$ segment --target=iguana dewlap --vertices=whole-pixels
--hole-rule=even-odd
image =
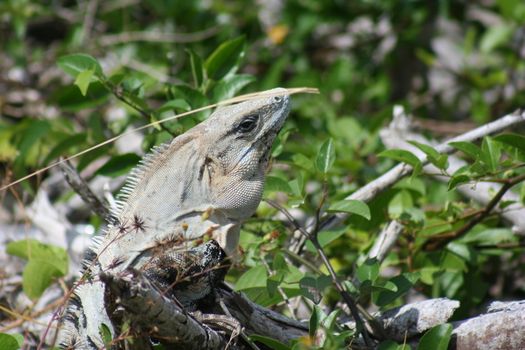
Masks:
[[[205,236],[216,240],[228,256],[236,250],[240,223],[254,213],[261,199],[264,183],[264,178],[273,142],[288,115],[290,99],[286,89],[278,88],[266,92],[260,97],[237,104],[219,108],[205,121],[167,143],[153,149],[131,173],[119,197],[118,207],[105,234],[97,239],[85,263],[84,277],[78,284],[68,308],[59,336],[62,346],[78,349],[96,349],[105,347],[99,329],[104,323],[115,336],[104,298],[105,287],[98,277],[101,272],[119,273],[130,267],[141,269],[153,262],[158,251],[190,249],[195,241]]]

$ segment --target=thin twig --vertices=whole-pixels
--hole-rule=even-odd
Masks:
[[[82,199],[90,208],[93,212],[103,219],[108,219],[111,217],[111,213],[108,207],[104,205],[102,201],[98,198],[90,188],[86,181],[85,181],[71,164],[68,160],[67,162],[60,163],[59,167],[62,171],[67,182],[72,188]]]
[[[145,42],[168,43],[187,43],[199,41],[209,38],[217,34],[220,28],[216,26],[201,31],[190,33],[175,33],[169,32],[147,31],[123,32],[123,33],[103,35],[99,39],[99,43],[103,46],[111,46],[117,44],[141,41]]]
[[[83,35],[82,40],[85,44],[89,42],[94,21],[98,5],[98,0],[89,0],[86,6],[83,26],[82,33]]]

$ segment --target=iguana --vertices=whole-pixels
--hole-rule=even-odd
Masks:
[[[88,349],[99,349],[105,346],[100,331],[103,323],[115,337],[115,328],[110,320],[112,316],[105,301],[105,284],[99,279],[102,273],[110,272],[116,274],[130,268],[154,271],[162,268],[162,264],[154,260],[159,252],[187,252],[190,256],[199,252],[192,249],[207,236],[213,241],[202,249],[212,249],[210,264],[220,261],[214,240],[227,255],[232,255],[236,250],[241,222],[253,214],[261,199],[264,183],[264,177],[274,139],[282,127],[289,111],[290,99],[286,89],[278,88],[264,93],[259,97],[233,105],[218,108],[208,119],[167,143],[153,149],[130,174],[118,197],[118,207],[114,212],[104,235],[95,241],[85,262],[84,277],[78,282],[68,306],[59,334],[59,340],[63,348]],[[197,293],[181,303],[192,303],[191,299],[203,297]]]

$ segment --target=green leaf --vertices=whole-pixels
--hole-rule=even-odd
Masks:
[[[43,260],[53,264],[63,275],[67,274],[69,266],[69,259],[66,250],[60,247],[45,244],[33,239],[23,239],[25,240],[14,241],[7,244],[6,251],[8,254],[16,256],[26,260]]]
[[[382,342],[381,342],[377,348],[377,350],[411,350],[411,348],[409,345],[403,344],[398,344],[395,342],[391,340],[387,340]]]
[[[68,74],[75,78],[81,73],[89,70],[93,70],[93,74],[98,78],[102,79],[105,78],[101,67],[97,60],[93,57],[85,54],[73,54],[60,57],[57,62],[58,66]]]
[[[50,121],[44,120],[32,120],[25,130],[23,132],[21,136],[21,140],[18,145],[18,156],[15,160],[15,165],[18,166],[24,164],[32,163],[29,156],[34,147],[38,146],[38,141],[47,135],[51,127]]]
[[[2,333],[0,333],[0,349],[5,350],[16,350],[20,349],[21,345],[13,335]]]
[[[242,89],[247,85],[255,81],[255,77],[251,75],[245,74],[239,74],[226,78],[225,78],[218,82],[213,88],[212,93],[214,102],[219,102],[223,100],[228,99],[234,96]]]
[[[292,348],[272,338],[254,334],[250,335],[250,339],[254,341],[259,342],[263,344],[268,346],[270,349],[279,350],[291,350]]]
[[[332,230],[324,230],[318,233],[318,242],[322,248],[323,247],[324,247],[343,235],[347,232],[347,229],[343,227],[343,228],[336,229]],[[310,240],[306,241],[306,246],[307,250],[313,253],[316,253],[316,249],[314,245],[312,244]]]
[[[204,72],[205,74],[202,58],[198,55],[191,49],[186,49],[186,52],[189,54],[190,58],[190,62],[192,74],[195,86],[198,88],[201,87],[204,81]]]
[[[99,327],[99,332],[105,345],[107,349],[111,348],[112,340],[113,342],[113,337],[110,329],[106,324],[102,323]]]
[[[470,182],[471,179],[470,176],[464,175],[465,174],[461,174],[459,175],[455,175],[451,177],[448,183],[448,191],[450,191],[454,189],[458,186],[462,184],[464,184]]]
[[[460,239],[461,242],[466,243],[476,243],[484,245],[492,245],[501,243],[506,242],[511,242],[516,241],[517,237],[510,229],[504,228],[493,228],[480,231],[471,231],[466,235]]]
[[[449,142],[449,145],[471,157],[472,159],[476,160],[480,159],[482,153],[479,147],[474,144],[470,142],[466,142],[461,141],[457,142]]]
[[[76,78],[73,84],[78,86],[80,90],[82,95],[85,96],[87,92],[89,85],[94,74],[94,69],[88,69],[90,70],[85,70],[79,73]]]
[[[292,193],[292,190],[290,186],[287,181],[281,178],[273,176],[267,176],[265,180],[264,188],[264,192],[266,196],[268,193],[277,192]]]
[[[244,54],[245,40],[243,36],[227,41],[220,45],[208,58],[205,63],[205,67],[208,78],[218,81],[231,71],[235,70]]]
[[[309,322],[309,336],[313,338],[315,335],[320,326],[323,313],[319,306],[315,305],[311,315]]]
[[[261,287],[267,287],[267,277],[268,279],[267,271],[265,267],[261,265],[256,266],[251,268],[242,275],[237,281],[235,286],[235,290],[239,291],[252,288]]]
[[[412,197],[409,191],[405,190],[401,190],[391,199],[388,205],[388,212],[391,218],[398,218],[409,209],[414,206],[413,202]]]
[[[31,259],[25,267],[23,273],[23,279],[22,284],[24,292],[29,298],[34,299],[39,298],[43,293],[52,283],[54,279],[65,275],[60,270],[56,268],[55,264],[42,259]]]
[[[432,328],[425,333],[422,337],[418,345],[418,350],[424,350],[428,349],[437,350],[447,350],[453,328],[451,324],[442,324]]]
[[[499,24],[501,25],[492,26],[488,27],[488,28],[482,37],[480,43],[480,50],[485,53],[489,53],[499,46],[508,43],[514,30],[513,26]]]
[[[67,274],[69,266],[69,259],[66,251],[62,248],[45,244],[32,239],[28,239],[8,243],[6,250],[8,254],[20,257],[29,261],[25,267],[23,273],[23,282],[22,284],[24,292],[29,298],[34,299],[40,297],[47,287],[49,287],[55,278],[61,277]]]
[[[321,300],[323,291],[327,287],[332,284],[330,276],[323,275],[313,277],[311,276],[306,276],[302,278],[299,282],[301,294],[305,297],[311,300],[317,305]]]
[[[443,170],[448,168],[448,157],[446,154],[442,154],[437,151],[431,146],[414,141],[407,141],[411,144],[415,146],[419,149],[426,154],[428,161],[430,162],[438,168]]]
[[[317,155],[316,162],[316,166],[318,170],[325,174],[329,171],[333,164],[335,160],[335,150],[334,145],[332,139],[327,139],[322,145]]]
[[[379,262],[375,259],[367,259],[365,262],[358,267],[356,273],[357,277],[361,282],[368,281],[374,282],[377,278],[379,274]]]
[[[188,103],[188,102],[183,99],[178,98],[180,99],[174,99],[167,102],[160,107],[156,112],[158,113],[162,113],[168,111],[177,110],[186,111],[184,112],[191,110],[191,106]]]
[[[481,149],[482,151],[482,158],[483,162],[487,165],[490,171],[495,172],[498,168],[500,156],[501,156],[501,152],[499,144],[495,142],[492,138],[487,136],[483,140]]]
[[[414,174],[416,175],[420,173],[422,166],[422,164],[418,157],[406,150],[398,149],[389,149],[385,150],[377,155],[380,157],[385,157],[411,165],[414,169]]]
[[[292,155],[291,159],[292,159],[293,164],[308,171],[314,171],[313,166],[313,161],[302,153],[297,153]]]
[[[74,149],[78,147],[82,147],[82,145],[85,145],[87,134],[85,133],[79,133],[70,136],[61,141],[54,147],[51,150],[46,157],[43,163],[48,164],[53,160],[61,156],[65,156],[69,150]]]
[[[118,155],[113,157],[97,170],[95,174],[98,175],[103,175],[111,177],[115,177],[129,173],[130,170],[137,165],[141,158],[137,155],[133,153],[129,153],[127,154]]]
[[[328,211],[335,212],[343,212],[355,214],[363,217],[368,220],[372,219],[371,218],[371,213],[369,208],[367,204],[362,201],[358,200],[342,200],[331,205],[328,209]]]
[[[408,292],[417,281],[419,278],[419,273],[404,273],[401,275],[393,277],[390,281],[396,285],[398,291],[393,291],[387,290],[379,292],[376,299],[375,304],[381,307],[385,306],[396,300],[398,298]]]
[[[525,152],[525,136],[521,136],[523,135],[508,133],[510,134],[502,134],[495,137],[494,136],[494,140],[512,147],[517,149],[523,152]]]

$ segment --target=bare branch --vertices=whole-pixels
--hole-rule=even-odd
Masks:
[[[99,38],[99,41],[102,46],[111,46],[117,44],[140,41],[163,43],[189,43],[203,40],[213,36],[219,31],[219,27],[211,27],[202,31],[191,33],[176,33],[152,31],[125,32],[117,34],[110,34],[104,35]]]
[[[65,162],[59,163],[59,166],[65,178],[68,183],[72,188],[82,199],[90,208],[95,214],[104,219],[109,219],[111,216],[109,208],[105,206],[101,200],[96,196],[90,188],[86,181],[85,181],[71,164],[68,160]]]

